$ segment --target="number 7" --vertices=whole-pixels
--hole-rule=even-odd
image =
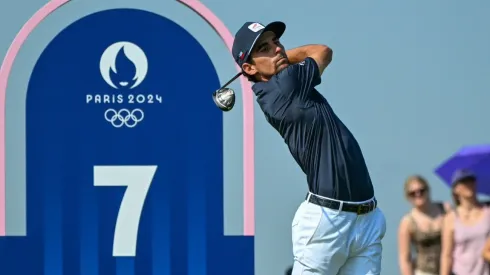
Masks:
[[[113,256],[136,256],[137,237],[141,214],[146,197],[156,171],[157,166],[94,166],[94,186],[128,186],[121,202],[119,211],[116,222],[113,244]]]

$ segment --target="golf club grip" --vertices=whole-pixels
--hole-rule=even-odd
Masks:
[[[242,72],[240,72],[231,79],[220,88],[221,89],[225,88],[235,80],[242,75]]]

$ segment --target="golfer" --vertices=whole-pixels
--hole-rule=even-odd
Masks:
[[[372,183],[359,145],[352,134],[336,115],[325,98],[314,88],[321,83],[321,75],[332,60],[332,51],[329,47],[321,45],[308,45],[286,51],[279,39],[287,28],[283,22],[274,22],[266,26],[256,22],[246,22],[235,35],[232,52],[234,59],[253,84],[253,90],[266,119],[279,133],[287,144],[292,155],[307,177],[309,191],[304,202],[299,206],[292,223],[292,234],[294,261],[293,275],[319,274],[324,275],[346,274],[351,275],[381,274],[382,241],[386,228],[386,222],[383,214],[377,206]],[[280,199],[280,195],[271,199]]]

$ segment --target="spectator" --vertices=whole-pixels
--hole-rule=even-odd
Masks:
[[[451,210],[449,204],[445,204],[431,201],[429,183],[421,176],[415,175],[410,177],[405,181],[404,190],[406,199],[410,202],[413,207],[402,219],[399,226],[398,247],[399,245],[399,264],[402,275],[439,275],[441,244],[441,230],[443,222],[443,217],[446,212]],[[412,259],[412,247],[414,247],[416,252],[416,258],[414,262]]]
[[[490,268],[483,258],[482,255],[487,237],[490,236],[490,208],[484,205],[478,201],[476,191],[477,178],[472,172],[465,170],[459,170],[453,175],[452,186],[452,194],[456,205],[456,209],[447,214],[444,222],[442,243],[441,266],[441,275],[455,274],[456,275],[490,275]]]

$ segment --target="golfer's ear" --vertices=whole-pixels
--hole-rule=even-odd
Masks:
[[[250,75],[255,75],[257,72],[256,68],[252,64],[246,63],[245,62],[242,66],[243,71],[247,74]]]

